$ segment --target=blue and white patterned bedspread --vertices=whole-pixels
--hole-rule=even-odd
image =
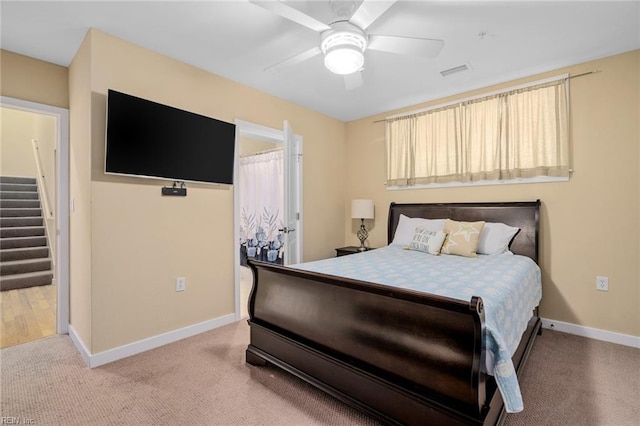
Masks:
[[[534,309],[541,301],[541,273],[537,264],[528,257],[508,254],[470,258],[452,255],[436,256],[391,245],[362,253],[300,264],[291,266],[299,269],[361,280],[469,301],[473,295],[483,298],[485,313],[485,348],[488,361],[493,361],[492,369],[488,365],[488,373],[493,374],[503,397],[507,412],[519,412],[524,408],[517,378],[511,358],[519,343]]]

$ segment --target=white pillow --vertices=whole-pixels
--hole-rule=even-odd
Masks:
[[[429,231],[440,231],[444,230],[445,219],[434,219],[414,218],[410,218],[402,214],[401,213],[393,240],[390,245],[409,246],[416,231],[416,228],[420,226]]]
[[[434,255],[439,255],[447,234],[443,231],[430,231],[420,226],[418,226],[415,231],[413,238],[409,246],[410,249],[425,252]]]
[[[514,227],[501,223],[493,223],[487,222],[484,227],[481,233],[477,249],[478,254],[490,255],[501,254],[509,250],[509,244],[517,233],[519,232],[520,228]]]

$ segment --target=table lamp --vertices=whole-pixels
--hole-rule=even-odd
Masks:
[[[357,233],[358,238],[360,241],[360,247],[357,249],[360,251],[366,251],[367,249],[364,244],[364,243],[368,237],[368,233],[365,227],[364,223],[364,219],[374,219],[374,205],[373,200],[359,199],[353,199],[351,206],[351,215],[352,219],[360,219],[361,223],[360,228]]]

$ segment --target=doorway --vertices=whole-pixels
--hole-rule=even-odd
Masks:
[[[0,97],[3,119],[2,240],[2,270],[3,290],[0,294],[3,314],[1,347],[24,343],[51,335],[68,333],[69,303],[69,265],[68,163],[69,141],[68,110],[7,97]]]
[[[302,236],[301,198],[302,156],[302,137],[295,135],[285,120],[283,130],[274,129],[236,119],[236,155],[234,185],[235,263],[235,315],[237,320],[248,316],[247,304],[253,278],[251,271],[247,265],[247,258],[279,264],[289,264],[298,263],[301,258]]]

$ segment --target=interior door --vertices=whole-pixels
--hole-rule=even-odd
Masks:
[[[300,222],[299,178],[299,174],[301,157],[300,148],[293,131],[287,120],[284,120],[284,175],[284,226],[283,231],[285,236],[284,241],[285,246],[284,251],[284,265],[300,263],[300,251],[299,247],[301,230],[299,226]]]

